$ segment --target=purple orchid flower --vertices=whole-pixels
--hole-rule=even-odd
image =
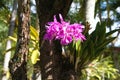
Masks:
[[[59,13],[60,21],[61,22],[57,21],[56,16],[54,16],[54,21],[52,22],[48,22],[47,27],[46,25],[47,29],[45,36],[44,34],[44,39],[47,40],[51,40],[55,39],[56,40],[60,40],[61,45],[66,45],[70,44],[74,39],[75,41],[82,40],[80,41],[86,40],[85,36],[82,34],[84,26],[83,28],[83,25],[77,23],[71,24],[69,23],[71,22],[68,22],[64,21],[62,15],[60,14]]]

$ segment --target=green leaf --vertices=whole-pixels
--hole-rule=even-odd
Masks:
[[[88,51],[91,55],[94,54],[94,45],[93,41],[90,41],[88,45]]]
[[[79,41],[81,40],[77,41],[75,46],[76,48],[77,55],[75,55],[79,57],[81,46],[81,41]]]
[[[79,50],[81,42],[80,40],[76,42],[76,50]]]
[[[97,42],[102,43],[105,38],[106,28],[106,24],[107,23],[103,22],[100,24],[99,22],[96,28],[96,32],[97,36],[98,40],[97,38]]]
[[[17,38],[10,36],[9,35],[9,39],[13,40],[13,41],[17,42]]]
[[[31,60],[32,64],[36,64],[36,63],[39,59],[39,52],[36,48],[36,50],[33,50],[31,57]]]
[[[106,38],[107,37],[111,35],[117,31],[119,31],[120,29],[116,29],[114,30],[113,30],[105,34]]]
[[[32,39],[37,39],[38,41],[39,36],[37,31],[34,27],[30,26],[31,35]]]
[[[116,37],[111,37],[113,38],[105,39],[104,42],[97,46],[99,47],[96,48],[97,50],[103,48],[108,44],[113,41]]]

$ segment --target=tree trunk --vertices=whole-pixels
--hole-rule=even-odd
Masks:
[[[94,23],[95,25],[94,20],[94,16],[95,4],[96,0],[86,0],[85,5],[85,21],[89,23],[91,28],[90,31],[90,32],[94,30],[95,27],[93,26],[95,26]]]
[[[12,80],[27,80],[27,72],[26,68],[27,62],[28,49],[29,37],[29,32],[30,22],[29,24],[30,20],[30,10],[29,3],[30,5],[30,0],[18,0],[18,32],[17,37],[18,35],[16,49],[15,53],[13,57],[10,61],[9,65],[10,71],[12,78]]]
[[[9,29],[8,34],[8,36],[12,36],[14,32],[15,22],[16,17],[17,13],[17,0],[14,0],[12,13],[11,16]],[[9,71],[9,67],[8,67],[11,55],[11,51],[7,51],[9,52],[5,53],[4,62],[4,75],[2,79],[3,80],[8,80],[7,74]],[[7,41],[6,50],[7,50],[11,48],[11,42],[12,44],[11,40],[9,40]]]
[[[42,80],[76,80],[74,75],[75,71],[72,69],[70,69],[69,70],[70,65],[66,65],[69,66],[69,67],[67,67],[62,63],[64,62],[62,56],[62,48],[59,41],[55,40],[57,41],[51,41],[43,40],[43,37],[45,33],[45,24],[48,22],[53,20],[53,16],[56,15],[58,18],[58,14],[61,13],[63,17],[64,18],[65,18],[67,14],[71,4],[73,0],[36,0],[37,7],[37,11],[39,19],[40,31],[40,37],[39,35],[40,39],[40,65],[42,77]],[[70,61],[66,62],[69,63],[69,62]],[[59,21],[59,18],[58,19]]]

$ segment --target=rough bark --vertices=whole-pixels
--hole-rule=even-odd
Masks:
[[[10,24],[8,34],[8,36],[12,36],[14,32],[15,22],[16,17],[17,13],[17,0],[14,0],[13,7],[11,15]],[[4,68],[3,66],[4,70],[4,74],[2,80],[8,80],[7,75],[8,71],[9,73],[9,68],[8,67],[11,55],[11,51],[9,51],[5,53],[4,62]],[[6,50],[7,50],[11,48],[11,42],[12,44],[11,40],[9,40],[7,41]]]
[[[10,71],[12,78],[12,80],[27,80],[27,68],[26,70],[27,60],[28,49],[29,37],[29,31],[30,23],[29,25],[30,19],[30,15],[29,17],[30,13],[29,4],[30,4],[30,0],[18,0],[18,30],[17,37],[18,37],[17,39],[16,50],[14,55],[12,59],[10,60],[9,65]]]
[[[76,80],[75,78],[75,74],[73,73],[75,73],[73,69],[69,68],[71,65],[67,64],[69,65],[64,64],[64,61],[62,57],[62,48],[59,42],[60,41],[53,41],[55,40],[51,41],[43,40],[43,36],[45,33],[45,24],[48,22],[53,20],[53,16],[56,15],[58,17],[59,12],[60,13],[64,16],[62,17],[65,18],[69,10],[71,4],[73,0],[36,0],[37,7],[37,11],[39,19],[40,31],[40,37],[39,35],[40,39],[40,63],[42,78],[42,80]],[[69,61],[66,62],[69,63]],[[59,18],[57,18],[58,19],[59,21]]]

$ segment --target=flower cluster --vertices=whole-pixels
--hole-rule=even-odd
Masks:
[[[60,22],[57,21],[56,16],[54,16],[54,21],[52,22],[48,22],[47,27],[46,25],[47,29],[45,36],[44,34],[44,39],[49,40],[51,40],[56,39],[61,41],[59,42],[63,45],[67,45],[73,41],[73,40],[78,41],[78,40],[82,40],[82,41],[86,39],[84,35],[82,34],[84,26],[83,28],[83,25],[77,23],[71,24],[69,23],[71,22],[68,22],[64,21],[61,14],[59,14],[60,20]]]

